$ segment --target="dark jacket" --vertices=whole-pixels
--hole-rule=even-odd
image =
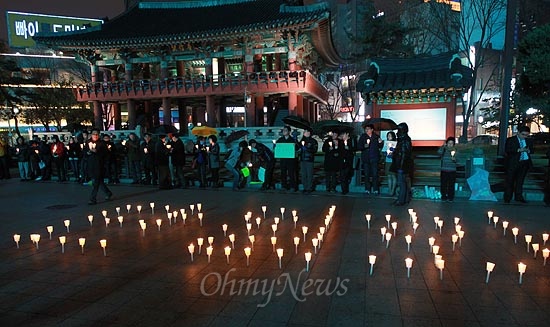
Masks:
[[[181,139],[177,139],[177,141],[173,141],[170,143],[172,147],[171,152],[172,164],[175,166],[184,166],[185,164],[186,159],[185,148],[183,141]]]
[[[161,166],[168,166],[169,164],[169,157],[170,151],[166,146],[162,140],[163,139],[159,139],[155,144],[155,164]]]
[[[315,154],[317,153],[318,149],[318,145],[317,141],[310,136],[311,137],[307,137],[303,136],[299,144],[300,146],[300,161],[313,162],[315,158]]]
[[[329,137],[323,143],[322,150],[325,154],[324,161],[324,171],[338,171],[341,167],[342,161],[342,157],[340,151],[341,150],[340,145],[340,140]]]
[[[214,143],[214,144],[209,146],[208,157],[209,167],[212,169],[220,168],[220,147],[218,143]]]
[[[520,143],[518,137],[515,135],[506,139],[505,146],[505,165],[507,169],[511,170],[515,169],[518,165],[520,161],[521,153],[517,151],[520,147]],[[531,157],[534,152],[533,142],[531,138],[526,138],[525,140],[527,148],[529,149],[528,160],[527,158],[529,167],[532,167],[532,162]]]
[[[84,150],[84,155],[87,159],[88,164],[87,166],[88,170],[88,174],[91,178],[95,179],[99,179],[104,178],[105,174],[104,168],[106,159],[108,155],[108,150],[106,145],[103,140],[99,140],[95,142],[95,151],[95,152],[89,149],[89,144],[94,144],[94,142],[90,141],[88,142],[88,146]]]
[[[359,138],[357,144],[357,150],[361,150],[361,159],[363,162],[368,161],[374,161],[379,160],[384,143],[384,141],[380,142],[380,136],[374,133],[370,137],[364,132]]]
[[[413,170],[412,145],[412,141],[408,134],[403,135],[398,137],[397,143],[394,151],[393,156],[392,164],[389,170],[396,173],[401,170],[406,174],[412,174]]]

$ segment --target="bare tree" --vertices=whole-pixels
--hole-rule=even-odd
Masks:
[[[469,0],[461,2],[461,12],[456,12],[458,23],[457,45],[462,56],[472,70],[472,89],[477,92],[470,92],[467,104],[463,103],[463,119],[462,134],[460,138],[461,143],[467,140],[470,119],[477,105],[482,101],[484,92],[488,90],[493,83],[490,78],[479,79],[480,69],[488,64],[488,56],[490,52],[485,50],[492,48],[492,42],[496,36],[503,32],[505,28],[506,0]],[[439,31],[445,30],[450,23],[444,14],[439,16],[434,16],[434,28]],[[500,73],[499,67],[495,67],[494,74]],[[429,5],[436,6],[440,6],[433,0]],[[475,46],[475,52],[471,53],[472,46]]]

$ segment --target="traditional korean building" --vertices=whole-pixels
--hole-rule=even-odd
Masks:
[[[415,146],[439,146],[447,137],[456,135],[455,127],[458,110],[463,94],[468,91],[472,83],[472,70],[463,64],[459,56],[451,53],[417,58],[393,59],[380,58],[372,60],[368,72],[362,74],[358,79],[357,89],[372,105],[372,117],[390,118],[397,123],[406,122],[410,129],[410,135]]]
[[[301,116],[311,121],[315,120],[319,104],[327,101],[328,91],[315,76],[320,65],[338,65],[341,61],[331,42],[330,12],[326,4],[291,5],[281,0],[239,0],[178,2],[141,2],[100,27],[62,35],[40,35],[34,38],[38,43],[67,54],[74,54],[78,60],[86,62],[91,70],[91,81],[76,90],[77,101],[93,103],[95,126],[100,126],[105,114],[113,114],[120,125],[122,112],[127,113],[128,128],[133,128],[138,124],[149,126],[160,124],[172,124],[172,109],[177,107],[182,127],[189,122],[206,124],[210,126],[229,126],[226,107],[246,107],[240,126],[262,126],[270,123],[277,112]],[[163,121],[158,121],[158,108],[162,108]]]

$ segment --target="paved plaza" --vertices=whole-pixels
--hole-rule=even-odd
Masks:
[[[100,200],[97,206],[86,205],[91,188],[73,183],[0,181],[0,324],[6,326],[547,326],[550,322],[550,261],[543,266],[543,238],[542,234],[550,231],[549,209],[537,201],[522,205],[469,201],[463,197],[447,203],[416,199],[405,207],[391,207],[392,199],[355,193],[346,196],[318,192],[308,195],[251,189],[235,192],[227,188],[160,191],[151,187],[113,185],[114,199],[108,203]],[[436,268],[428,240],[432,236],[445,263],[442,272]],[[325,225],[332,205],[335,209],[320,246],[315,250],[312,241]],[[397,221],[397,227],[388,243],[380,228],[387,227],[386,214],[390,215],[390,224]],[[458,218],[465,237],[453,245],[454,217]],[[541,247],[535,259],[532,247],[527,252],[526,233]],[[251,211],[251,234],[255,236],[253,247],[249,239],[245,218],[247,211]],[[416,212],[418,227],[415,234],[408,211],[409,207]],[[490,209],[501,219],[495,225],[486,216]],[[487,284],[486,262],[493,262],[495,266]],[[208,237],[214,237],[210,262],[207,255]],[[521,262],[527,266],[521,282],[517,264]],[[224,248],[231,247],[230,234],[234,235],[234,248],[227,257]],[[441,230],[435,227],[434,215],[444,220]],[[413,259],[408,279],[405,263],[406,257]],[[170,223],[165,205],[169,212],[178,211],[178,216]],[[30,234],[40,234],[38,246],[31,242]],[[307,272],[305,257],[306,251],[313,253]],[[368,255],[377,255],[371,274]],[[411,252],[407,251],[406,235],[412,235]],[[244,247],[252,247],[248,267]],[[110,222],[107,227],[101,210],[106,210]],[[512,233],[513,227],[519,228],[516,245]],[[202,227],[198,216],[198,202],[202,207]],[[19,249],[14,241],[13,234],[20,234]],[[64,254],[58,239],[65,235]],[[295,230],[292,210],[296,210],[298,218]],[[116,207],[120,207],[122,227],[117,218]],[[502,221],[510,222],[504,237]],[[140,228],[139,218],[146,223],[145,232]],[[191,242],[194,246],[193,260],[188,249]],[[281,218],[274,233],[274,217]],[[100,245],[102,238],[108,241],[104,251]],[[365,214],[372,215],[369,230]],[[185,209],[187,217],[184,223],[180,209]],[[51,241],[46,226],[53,226]],[[302,226],[308,226],[305,243]],[[276,250],[283,249],[280,264]],[[197,238],[203,238],[200,254]],[[294,237],[300,238],[296,253]],[[78,238],[86,238],[82,249]],[[221,228],[227,223],[227,237]],[[262,211],[263,205],[267,207],[265,220]],[[63,224],[70,219],[69,231]],[[272,235],[278,237],[272,246]],[[150,204],[155,203],[153,215]],[[156,219],[163,221],[159,228]]]

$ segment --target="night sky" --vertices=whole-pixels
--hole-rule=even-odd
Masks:
[[[0,39],[7,42],[6,11],[13,11],[45,14],[87,18],[104,19],[107,17],[111,19],[122,13],[125,8],[125,0],[98,0],[88,1],[66,0],[0,0]]]

